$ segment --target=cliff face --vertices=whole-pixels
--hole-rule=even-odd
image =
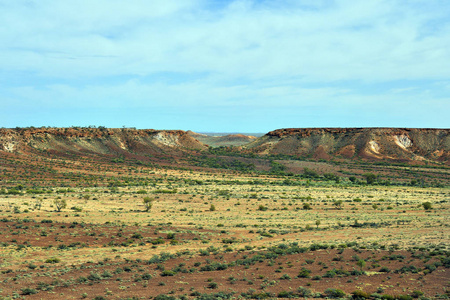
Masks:
[[[223,145],[239,145],[245,141],[252,141],[241,147],[243,151],[261,155],[274,154],[283,154],[329,160],[334,159],[359,159],[375,161],[407,162],[422,163],[429,162],[450,164],[450,129],[370,128],[309,128],[301,129],[291,128],[272,131],[259,138],[235,135],[226,136],[216,141],[216,146]],[[94,128],[18,128],[16,129],[0,129],[0,151],[27,154],[47,152],[57,155],[70,154],[81,155],[85,154],[96,155],[168,155],[178,156],[193,150],[207,150],[206,140],[202,140],[200,135],[178,130],[146,130],[124,129]]]
[[[246,150],[259,154],[280,154],[304,156],[327,160],[335,158],[378,160],[425,162],[423,161],[450,163],[450,129],[420,129],[398,128],[306,128],[302,129],[290,128],[272,131],[253,142],[245,146]]]
[[[206,148],[202,143],[188,135],[186,132],[179,130],[146,130],[124,129],[94,128],[19,128],[15,129],[0,129],[0,151],[24,153],[36,151],[50,151],[54,153],[68,153],[117,154],[130,152],[140,154],[172,153],[190,149],[201,150]]]

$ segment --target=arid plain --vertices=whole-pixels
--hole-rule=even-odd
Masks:
[[[206,146],[184,132],[150,132],[155,142],[143,144],[142,133],[131,130],[126,134],[136,137],[121,143],[105,138],[107,129],[70,129],[68,134],[57,135],[55,130],[16,129],[16,135],[3,131],[0,155],[0,267],[0,299],[258,299],[269,298],[448,299],[450,286],[449,230],[450,168],[444,160],[449,151],[438,149],[440,161],[423,154],[419,160],[375,158],[382,152],[384,138],[377,142],[377,153],[369,153],[375,146],[367,140],[368,152],[357,159],[327,152],[323,141],[307,156],[272,153],[261,143],[273,138],[273,134],[252,141],[263,154],[241,146],[215,148]],[[286,143],[298,150],[291,135]],[[410,137],[413,144],[418,138],[413,133]]]

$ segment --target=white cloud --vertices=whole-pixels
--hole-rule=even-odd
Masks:
[[[22,106],[43,107],[122,107],[218,106],[306,108],[313,107],[320,113],[320,107],[351,110],[355,107],[366,108],[375,103],[417,103],[409,107],[419,115],[425,99],[446,108],[450,69],[450,3],[436,0],[423,1],[377,0],[358,1],[342,0],[225,1],[185,0],[122,1],[114,0],[81,1],[19,0],[14,1],[0,0],[0,94],[0,106],[12,109]]]
[[[414,6],[398,1],[358,1],[324,1],[317,10],[302,10],[312,2],[305,2],[299,6],[276,5],[272,2],[266,5],[248,1],[235,1],[220,11],[205,10],[200,1],[37,1],[33,2],[15,1],[4,9],[0,17],[6,25],[0,35],[3,45],[1,67],[13,71],[17,69],[34,71],[42,76],[55,77],[134,75],[143,76],[157,72],[210,72],[232,77],[269,78],[300,76],[312,81],[357,79],[376,80],[437,78],[448,77],[450,72],[450,32],[448,23],[442,23],[441,31],[423,36],[423,28],[443,11],[450,12],[449,8],[423,13],[422,7],[428,4],[424,2]]]

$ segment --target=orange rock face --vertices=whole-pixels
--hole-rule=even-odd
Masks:
[[[251,143],[247,148],[253,152],[268,154],[276,154],[301,155],[321,159],[346,158],[344,159],[359,158],[370,160],[383,160],[407,162],[426,162],[450,164],[450,129],[386,128],[288,128],[271,131],[255,142]]]

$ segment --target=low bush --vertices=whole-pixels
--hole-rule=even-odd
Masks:
[[[355,290],[357,291],[352,292],[352,299],[359,300],[367,299],[371,298],[371,295],[365,292],[360,290]]]
[[[342,298],[346,296],[345,292],[339,289],[329,288],[327,289],[326,289],[324,293],[326,297],[333,298]]]
[[[36,294],[39,292],[35,289],[31,288],[22,288],[21,290],[21,294],[24,295],[31,295]]]

